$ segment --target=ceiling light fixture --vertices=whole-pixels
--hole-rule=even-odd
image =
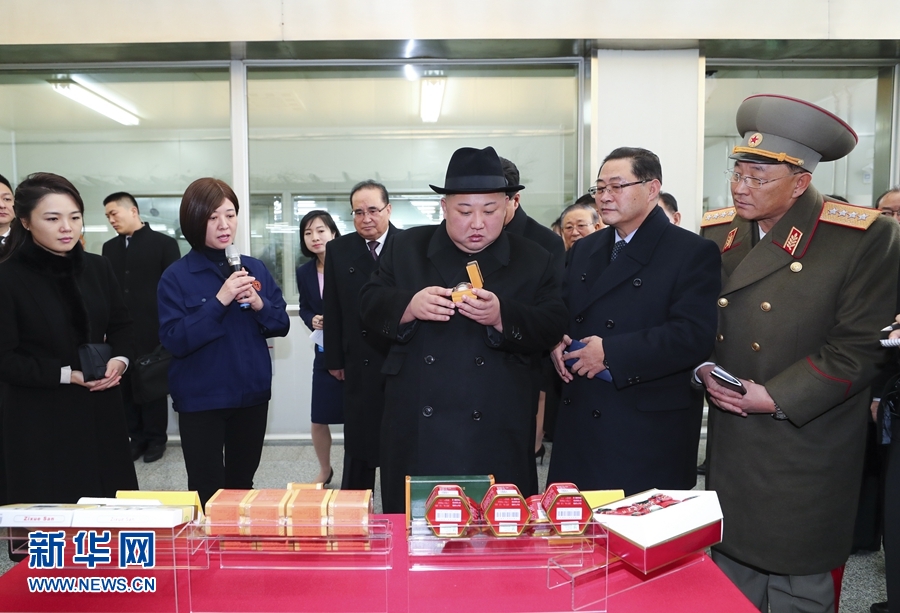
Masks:
[[[138,117],[103,97],[89,90],[69,79],[50,80],[49,82],[55,91],[77,102],[90,109],[124,125],[130,126],[139,125],[140,121]]]
[[[446,82],[446,77],[430,77],[421,79],[420,92],[420,112],[421,120],[426,123],[432,123],[437,122],[440,117]]]

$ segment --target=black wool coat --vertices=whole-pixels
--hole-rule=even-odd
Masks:
[[[126,249],[125,236],[119,235],[104,243],[101,254],[110,260],[115,275],[124,295],[125,302],[134,321],[134,330],[136,355],[143,355],[152,351],[159,343],[159,324],[157,294],[158,284],[164,270],[181,257],[177,241],[168,235],[153,230],[146,224],[132,235]]]
[[[387,377],[382,439],[381,470],[384,511],[403,512],[405,475],[493,474],[499,483],[515,483],[525,495],[534,494],[534,416],[538,388],[531,381],[540,374],[536,357],[559,341],[567,318],[549,253],[527,239],[504,232],[493,243],[477,254],[465,254],[452,243],[443,224],[404,230],[382,253],[379,269],[359,295],[365,325],[392,341],[383,371]],[[466,263],[475,260],[479,263],[485,288],[499,296],[503,333],[477,323],[457,313],[447,322],[415,321],[400,327],[401,316],[415,293],[428,286],[452,287],[467,278]]]
[[[114,496],[117,490],[138,488],[130,452],[119,386],[95,393],[75,384],[60,385],[60,371],[64,365],[80,371],[76,347],[86,342],[111,344],[114,356],[133,358],[132,324],[120,290],[108,260],[85,252],[77,244],[67,258],[52,254],[33,244],[30,238],[9,259],[0,264],[0,310],[4,317],[4,331],[0,338],[0,380],[9,385],[3,408],[3,431],[9,503],[73,503],[83,496]]]
[[[379,334],[366,327],[360,318],[359,295],[361,289],[378,266],[378,262],[373,259],[364,239],[355,232],[327,242],[324,276],[323,301],[325,365],[328,370],[345,369],[344,397],[344,438],[345,450],[351,457],[364,460],[371,466],[377,466],[379,459],[379,436],[384,404],[384,379],[381,369],[389,348],[389,342]],[[382,251],[382,255],[400,230],[390,224]]]
[[[709,356],[715,340],[721,259],[715,244],[670,223],[661,208],[655,206],[629,243],[614,262],[610,262],[611,251],[618,236],[611,226],[575,242],[566,271],[563,293],[570,317],[566,333],[575,340],[598,335],[602,340],[612,382],[576,375],[573,381],[563,385],[548,482],[573,482],[582,489],[624,489],[627,496],[650,488],[691,489],[696,483],[696,462],[702,416],[702,395],[690,385],[692,370]]]

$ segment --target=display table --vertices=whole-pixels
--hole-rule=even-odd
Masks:
[[[466,611],[519,612],[572,611],[572,591],[564,586],[551,590],[547,587],[548,573],[546,569],[447,570],[431,571],[410,570],[403,515],[383,516],[391,521],[394,543],[389,570],[320,570],[223,568],[211,557],[208,568],[197,570],[31,570],[23,561],[0,578],[0,611],[60,612],[235,612],[264,611],[268,612],[321,611],[363,613],[377,611],[415,612]],[[612,613],[665,611],[755,613],[755,609],[705,554],[697,554],[647,577],[618,561],[610,566],[608,578],[609,596],[604,608]],[[155,593],[81,593],[31,594],[28,589],[27,578],[78,575],[112,577],[134,574],[157,577]]]

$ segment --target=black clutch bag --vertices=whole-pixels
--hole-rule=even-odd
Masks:
[[[78,346],[78,354],[84,381],[87,382],[105,378],[108,363],[112,357],[112,349],[110,345],[103,343],[89,343]]]
[[[136,358],[133,367],[131,382],[134,402],[139,405],[168,396],[168,369],[173,355],[160,344],[153,352]]]

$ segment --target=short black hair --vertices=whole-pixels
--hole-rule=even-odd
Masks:
[[[501,164],[507,184],[507,185],[511,186],[520,184],[520,174],[518,168],[512,161],[502,157],[499,157]],[[507,191],[506,194],[512,200],[518,192],[518,190],[514,191]]]
[[[575,200],[574,204],[586,204],[594,206],[595,202],[594,197],[590,193],[586,193]]]
[[[376,189],[380,190],[382,197],[382,202],[385,204],[390,204],[388,191],[384,185],[376,181],[369,179],[370,180],[365,180],[358,183],[352,188],[350,195],[351,209],[352,207],[352,199],[355,193],[362,189]]]
[[[326,210],[313,210],[304,215],[299,225],[300,231],[300,245],[302,254],[309,258],[315,258],[316,256],[306,245],[304,237],[306,228],[316,219],[321,219],[326,226],[334,234],[334,238],[340,237],[341,235],[331,215]]]
[[[660,191],[659,196],[660,204],[662,204],[666,210],[673,214],[678,212],[678,207],[676,199],[671,194]]]
[[[135,198],[130,193],[124,192],[116,192],[111,194],[104,199],[103,202],[104,207],[112,202],[117,202],[122,200],[126,200],[130,201],[131,205],[135,207],[140,214],[140,209],[138,204]]]
[[[650,181],[656,179],[662,183],[662,174],[661,165],[658,156],[652,152],[643,148],[627,147],[621,147],[614,150],[604,158],[600,168],[608,161],[619,159],[631,159],[632,172],[639,181]]]
[[[11,183],[2,175],[0,175],[0,184],[4,185],[10,189],[10,191],[14,191],[13,190]]]

